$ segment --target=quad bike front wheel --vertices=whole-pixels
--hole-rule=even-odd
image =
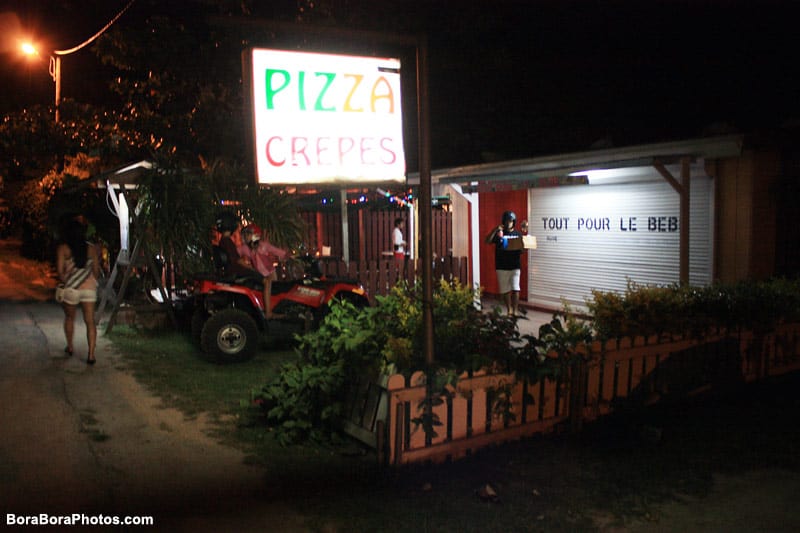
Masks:
[[[246,313],[237,309],[224,309],[213,314],[208,318],[202,328],[200,337],[201,349],[206,353],[212,356],[219,362],[240,362],[252,358],[256,353],[259,342],[259,333],[255,321]]]

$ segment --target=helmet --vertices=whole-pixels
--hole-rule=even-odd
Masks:
[[[505,211],[502,216],[502,221],[503,225],[509,224],[507,223],[509,222],[515,222],[516,220],[516,214],[512,211]]]
[[[239,224],[239,218],[231,212],[222,212],[217,215],[215,222],[216,229],[222,233],[227,232],[232,232],[236,230]]]
[[[260,227],[255,224],[249,224],[242,229],[242,237],[245,243],[249,243],[261,240],[262,235],[262,231]]]

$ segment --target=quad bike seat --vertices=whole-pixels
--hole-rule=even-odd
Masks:
[[[214,274],[203,274],[202,278],[220,282],[238,285],[257,290],[263,290],[263,281],[259,278],[255,276],[246,276],[234,274],[229,271],[230,260],[227,253],[217,244],[212,247],[212,257],[214,268]]]
[[[228,266],[230,262],[227,254],[219,245],[212,246],[213,260],[215,271],[213,275],[205,275],[206,279],[210,279],[222,282],[246,287],[255,290],[263,291],[264,286],[261,278],[254,276],[245,276],[228,273]],[[271,288],[271,294],[279,294],[287,292],[296,285],[296,281],[273,281]]]

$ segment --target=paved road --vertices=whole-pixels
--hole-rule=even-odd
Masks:
[[[60,308],[53,302],[0,302],[0,346],[4,346],[0,361],[0,522],[6,527],[8,514],[23,515],[83,513],[89,517],[139,515],[154,516],[158,531],[303,531],[302,518],[281,504],[262,500],[258,495],[263,484],[264,470],[244,464],[242,452],[214,442],[205,432],[203,420],[187,420],[177,411],[163,408],[121,368],[121,361],[101,335],[95,367],[87,366],[80,354],[86,354],[84,332],[80,319],[76,325],[75,357],[65,357]],[[91,531],[123,531],[127,528],[95,528]]]
[[[43,512],[48,509],[62,512],[86,506],[87,496],[98,481],[85,473],[95,471],[96,462],[85,436],[80,435],[80,419],[66,391],[66,372],[74,373],[89,370],[52,358],[49,338],[36,321],[42,315],[33,311],[43,308],[43,304],[4,304],[0,309],[0,343],[4,348],[0,363],[0,424],[3,430],[0,445],[0,501],[4,502],[3,511],[18,512]],[[67,493],[62,489],[68,484],[75,493]],[[58,348],[52,347],[54,354]]]

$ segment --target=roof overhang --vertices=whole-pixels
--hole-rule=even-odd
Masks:
[[[138,184],[140,178],[147,172],[152,170],[156,165],[152,162],[147,160],[143,160],[134,163],[130,163],[104,172],[92,177],[92,181],[103,188],[109,185],[115,187],[120,187],[128,189],[135,188]]]
[[[686,157],[693,159],[716,159],[736,157],[741,154],[743,143],[743,135],[730,135],[679,141],[579,152],[449,168],[432,171],[432,183],[450,183],[469,184],[473,182],[498,182],[531,181],[544,178],[558,178],[593,169],[608,169],[647,166],[656,163],[668,164],[676,162]],[[419,173],[409,174],[408,184],[415,184],[419,182]]]

